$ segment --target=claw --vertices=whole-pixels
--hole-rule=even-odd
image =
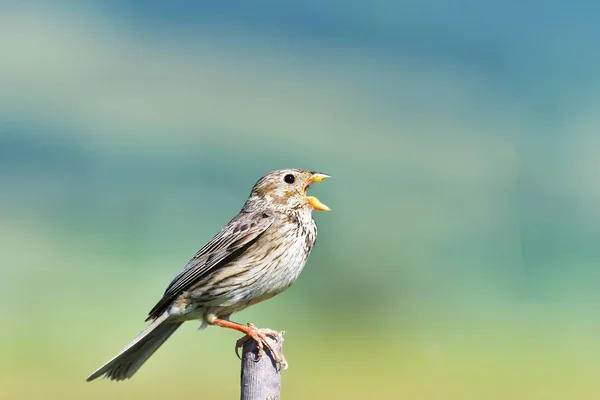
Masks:
[[[236,342],[235,349],[236,355],[241,359],[239,352],[239,349],[243,347],[248,341],[253,340],[256,342],[258,348],[257,361],[261,359],[264,353],[264,346],[271,352],[276,363],[285,369],[287,369],[288,365],[283,354],[278,354],[271,343],[271,340],[280,341],[278,340],[283,340],[283,335],[285,331],[280,332],[270,329],[258,329],[255,325],[248,323],[248,327],[247,334]]]

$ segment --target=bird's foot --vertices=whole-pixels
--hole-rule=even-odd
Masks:
[[[248,323],[245,331],[246,335],[238,340],[235,347],[236,354],[241,358],[239,354],[239,349],[243,347],[248,341],[253,340],[256,342],[258,348],[257,361],[261,359],[264,353],[264,346],[268,349],[272,355],[275,362],[285,370],[287,369],[288,365],[283,353],[278,352],[275,350],[273,342],[283,341],[283,336],[286,331],[278,331],[266,328],[262,329],[258,329],[255,325]]]

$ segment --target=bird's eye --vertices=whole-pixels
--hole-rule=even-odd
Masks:
[[[284,176],[284,181],[289,184],[293,184],[295,182],[295,178],[294,175],[290,174],[288,174]]]

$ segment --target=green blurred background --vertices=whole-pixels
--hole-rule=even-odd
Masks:
[[[240,365],[232,350],[238,334],[213,327],[198,333],[196,323],[186,323],[129,382],[85,381],[86,376],[129,342],[144,326],[144,317],[177,272],[240,208],[257,178],[271,170],[290,166],[322,171],[335,177],[312,190],[333,212],[314,214],[320,231],[318,243],[298,283],[279,297],[235,315],[235,320],[287,331],[285,349],[290,368],[283,376],[284,399],[367,398],[453,399],[596,399],[600,388],[599,300],[600,223],[600,99],[598,2],[434,1],[367,2],[326,0],[291,3],[265,0],[210,3],[115,1],[25,3],[4,1],[0,8],[0,399],[237,398]]]

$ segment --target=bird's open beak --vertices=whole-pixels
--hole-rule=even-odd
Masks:
[[[315,210],[328,211],[331,209],[328,206],[320,202],[320,200],[314,196],[306,196],[306,191],[311,184],[315,182],[320,183],[324,179],[330,178],[330,176],[322,173],[316,173],[315,171],[307,181],[304,188],[304,195],[308,202]]]

